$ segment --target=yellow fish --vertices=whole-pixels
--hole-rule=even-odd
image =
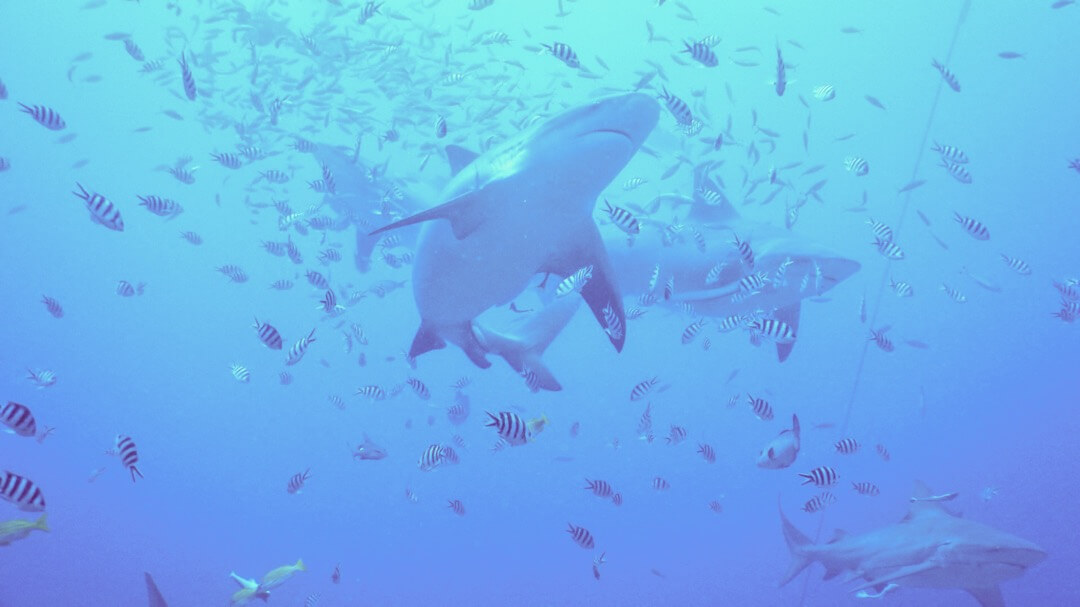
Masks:
[[[286,565],[272,570],[266,574],[258,586],[259,591],[268,591],[282,584],[291,578],[296,572],[307,571],[302,559],[298,559],[295,565]]]
[[[50,530],[46,523],[46,514],[44,513],[35,521],[18,519],[0,523],[0,546],[5,546],[15,541],[26,538],[34,529],[45,531]]]

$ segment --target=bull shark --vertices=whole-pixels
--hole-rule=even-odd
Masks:
[[[1033,543],[982,524],[960,518],[947,510],[941,502],[920,500],[911,503],[908,514],[899,523],[860,535],[850,535],[840,530],[828,544],[815,544],[788,520],[781,509],[780,513],[785,541],[792,555],[792,564],[779,585],[784,586],[816,560],[825,566],[825,580],[846,572],[848,581],[863,580],[853,591],[860,592],[873,588],[879,595],[890,585],[929,588],[956,588],[966,590],[984,607],[1005,607],[999,583],[1020,576],[1029,568],[1044,560],[1046,553]],[[914,498],[930,497],[933,493],[923,483],[916,483]]]
[[[523,357],[522,346],[504,343],[476,326],[475,319],[490,308],[506,304],[525,290],[538,272],[566,277],[587,266],[592,266],[592,275],[579,292],[603,328],[626,327],[619,285],[598,229],[591,216],[598,195],[632,158],[659,120],[659,105],[651,96],[635,93],[602,99],[570,110],[529,129],[478,157],[460,148],[449,148],[452,176],[443,194],[444,203],[373,231],[373,235],[423,222],[413,267],[413,289],[422,322],[408,354],[414,357],[453,342],[481,369],[491,366],[486,356],[492,346],[513,365]],[[529,368],[538,375],[542,389],[558,389],[549,373],[535,357]],[[608,337],[617,352],[622,350],[626,332],[609,330]]]

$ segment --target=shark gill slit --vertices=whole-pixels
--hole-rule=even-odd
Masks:
[[[870,344],[869,340],[863,340],[863,345],[857,365],[849,398],[839,430],[838,440],[846,436],[861,382],[862,373]],[[939,102],[945,83],[943,79],[936,78],[937,85],[915,161],[910,181],[915,181],[920,170]],[[880,304],[888,281],[893,260],[887,258],[873,303],[869,327],[875,327],[880,309]],[[961,30],[967,18],[971,5],[971,0],[964,0],[955,25],[944,64],[949,66]],[[903,193],[903,202],[894,232],[898,238],[909,209],[912,190]],[[803,582],[798,606],[803,607],[806,599],[810,578],[808,570],[803,575]],[[822,509],[815,534],[814,543],[820,542],[821,534],[826,522],[827,511]]]

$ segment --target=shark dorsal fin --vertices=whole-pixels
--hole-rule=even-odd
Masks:
[[[848,534],[845,530],[841,529],[835,529],[832,538],[826,543],[830,544],[838,542],[846,538]]]
[[[942,513],[952,516],[956,516],[945,507],[943,502],[932,499],[934,495],[930,487],[921,481],[915,480],[908,512],[901,522],[906,522],[911,520],[924,513]]]
[[[479,155],[477,153],[457,145],[448,145],[445,149],[450,166],[451,176],[455,176],[465,167],[472,163]]]
[[[159,590],[150,573],[144,572],[147,588],[149,600],[148,607],[168,607],[166,602],[163,596]]]

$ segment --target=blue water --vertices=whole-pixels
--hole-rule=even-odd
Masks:
[[[0,105],[0,242],[0,398],[32,409],[41,439],[0,434],[0,465],[35,482],[46,495],[49,530],[0,548],[0,607],[147,605],[143,571],[150,572],[170,605],[226,605],[238,587],[227,574],[253,578],[303,557],[307,569],[272,591],[269,605],[666,605],[843,605],[861,603],[842,580],[821,581],[821,566],[777,589],[788,562],[776,502],[803,532],[824,542],[838,526],[857,534],[896,522],[905,514],[914,480],[960,496],[949,505],[972,519],[1037,543],[1048,558],[1002,587],[1007,605],[1071,605],[1079,602],[1076,496],[1080,341],[1077,325],[1054,317],[1062,302],[1052,283],[1080,277],[1080,172],[1066,168],[1080,153],[1080,124],[1076,117],[1079,6],[976,2],[961,20],[963,1],[868,6],[854,1],[741,3],[578,0],[520,2],[501,0],[474,12],[465,0],[389,1],[365,25],[356,23],[363,3],[299,2],[151,2],[6,2],[0,12],[0,79],[10,95]],[[803,304],[796,347],[780,364],[772,346],[706,327],[712,348],[678,342],[690,316],[662,303],[628,326],[626,348],[617,355],[587,312],[579,312],[543,357],[564,390],[532,394],[500,359],[481,371],[454,346],[422,355],[412,370],[403,358],[419,323],[409,265],[394,269],[370,249],[357,255],[356,235],[384,224],[381,199],[391,186],[418,208],[434,205],[449,176],[442,144],[484,148],[516,135],[523,124],[632,87],[657,65],[664,70],[642,92],[658,96],[660,84],[689,102],[704,129],[688,138],[665,109],[646,146],[604,192],[614,202],[643,205],[662,193],[693,194],[692,166],[720,160],[726,195],[744,217],[783,227],[785,206],[821,178],[828,183],[804,205],[791,232],[862,265],[854,275]],[[550,420],[533,442],[492,453],[496,433],[483,425],[485,409]],[[786,427],[793,412],[803,420],[802,452],[791,469],[756,468],[759,449]],[[837,502],[820,515],[799,510],[817,492],[800,486],[797,474],[823,464],[841,471]],[[364,218],[327,232],[279,229],[275,200],[333,218]],[[961,590],[902,587],[880,601],[895,606],[975,605]],[[320,178],[319,160],[291,147],[297,136],[336,150],[338,193],[324,196],[306,185]],[[123,233],[90,222],[75,182],[108,197],[124,215]],[[655,441],[641,440],[635,431],[646,401],[628,401],[631,386],[656,375],[671,387],[651,397]],[[963,148],[974,183],[962,184],[945,173],[925,138]],[[890,264],[871,245],[867,217],[891,224],[908,257]],[[433,393],[427,402],[410,392],[375,403],[353,394],[362,385],[394,386],[419,377]],[[316,309],[324,293],[307,285],[308,269],[326,274],[346,311],[332,319]],[[718,67],[703,68],[676,50],[707,35],[718,35]],[[453,444],[462,462],[422,473],[416,462],[431,443]],[[135,439],[143,478],[134,482],[112,450],[120,433]],[[272,155],[231,171],[209,157],[251,144]],[[454,427],[445,414],[461,376],[469,376],[470,419]],[[777,175],[793,184],[768,205],[747,183],[794,162]],[[571,44],[591,79],[536,50],[555,41]],[[264,348],[250,327],[253,316],[273,323],[285,337],[285,352]],[[51,132],[20,111],[17,102],[55,109],[67,128]],[[150,214],[136,195],[173,198],[185,211],[171,220]],[[302,265],[266,253],[261,244],[289,236],[304,254]],[[625,498],[621,507],[584,491],[585,478],[608,480]],[[977,242],[951,220],[954,210],[986,224],[993,238]],[[314,327],[317,338],[299,365],[282,365],[289,347]],[[390,454],[377,462],[349,457],[365,433]],[[746,392],[769,398],[777,418],[762,423],[745,406]],[[115,33],[127,34],[159,68],[144,74]],[[185,98],[177,60],[183,51],[191,64],[199,97]],[[866,340],[869,329],[887,326],[897,350],[887,354]],[[589,528],[597,546],[584,551],[565,533],[567,522]],[[788,65],[788,91],[780,98],[774,89],[777,43]],[[930,66],[932,57],[947,63],[963,87],[952,92]],[[196,182],[184,185],[164,170],[186,155]],[[346,352],[341,332],[361,323],[369,342]],[[404,288],[345,301],[385,280],[409,281]],[[856,456],[838,456],[832,444],[847,435],[863,444]],[[235,285],[215,269],[230,263],[243,268],[251,280]],[[866,158],[871,172],[859,178],[843,168],[845,156]],[[900,300],[887,287],[890,277],[911,283],[916,296]],[[55,371],[56,384],[39,390],[26,369]],[[863,498],[849,489],[852,480],[875,482],[882,494]],[[1034,272],[1019,276],[1000,260],[1002,253],[1025,260]],[[299,494],[285,492],[290,476],[310,468],[311,477]],[[689,439],[673,447],[663,441],[673,423],[688,429]],[[147,284],[143,295],[119,297],[119,280]],[[256,182],[259,170],[290,173],[287,184]],[[730,250],[727,233],[709,232],[709,250]],[[37,518],[0,502],[0,520]],[[835,86],[835,100],[819,102],[811,92],[822,83]],[[717,153],[711,143],[731,117],[730,141]],[[478,36],[505,31],[510,44],[481,45]],[[648,280],[643,276],[623,292],[630,307]],[[965,293],[959,305],[938,289],[943,281]],[[433,137],[434,116],[446,116],[448,138]],[[414,233],[404,233],[397,254],[417,251]],[[64,317],[49,316],[42,295],[58,299]],[[276,126],[265,109],[276,97],[284,103]],[[695,453],[699,442],[714,446],[714,465]],[[250,369],[249,384],[230,375],[233,362]],[[629,194],[621,186],[631,176],[649,181]],[[327,248],[341,251],[340,262],[319,263]],[[178,236],[190,229],[204,240],[195,247]],[[281,278],[296,283],[288,292],[267,288]],[[602,552],[607,560],[594,580],[591,563]],[[663,493],[649,486],[656,475],[671,483]],[[461,518],[446,507],[453,498],[466,507]],[[318,55],[303,46],[300,33],[317,42]],[[389,128],[401,139],[378,144]],[[914,178],[926,184],[897,195]]]

